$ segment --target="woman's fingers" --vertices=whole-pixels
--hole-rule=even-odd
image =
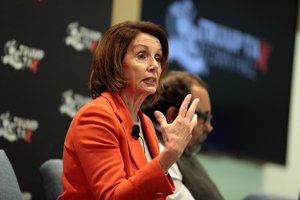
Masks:
[[[166,123],[167,123],[165,116],[163,115],[164,114],[159,111],[155,111],[154,114],[156,118],[160,125],[161,126],[165,124]]]
[[[186,114],[186,118],[189,120],[193,120],[193,119],[195,112],[196,109],[199,102],[199,99],[197,98],[195,98],[192,103],[188,109]]]
[[[191,100],[192,96],[191,94],[188,94],[184,99],[179,109],[179,113],[177,114],[183,117],[185,117],[188,109],[189,104]]]
[[[198,118],[197,114],[194,114],[193,117],[192,122],[191,120],[192,125],[192,129],[196,126],[198,122]]]
[[[198,104],[199,100],[198,98],[194,99],[192,103],[190,105],[190,103],[192,96],[191,94],[188,94],[183,101],[180,107],[178,115],[174,122],[168,124],[166,117],[159,111],[155,111],[154,114],[159,124],[162,129],[162,135],[165,142],[170,140],[169,139],[169,135],[178,135],[174,137],[176,137],[180,134],[183,138],[184,137],[189,135],[191,130],[196,126],[197,122],[197,116],[195,113],[196,108]],[[189,130],[188,132],[186,131]]]
[[[194,99],[190,106],[189,106],[192,96],[191,94],[188,94],[183,101],[180,107],[178,115],[183,116],[181,117],[185,117],[189,120],[192,120],[196,109],[199,101],[199,99],[197,98]]]
[[[160,127],[161,127],[166,124],[167,124],[167,121],[165,116],[159,111],[155,111],[154,114],[157,120],[160,125]],[[162,131],[161,133],[163,138],[163,141],[166,142],[168,141],[168,138],[165,132],[166,131]]]

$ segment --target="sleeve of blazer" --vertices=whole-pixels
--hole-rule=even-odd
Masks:
[[[126,141],[125,132],[119,120],[113,111],[106,106],[92,104],[87,107],[75,118],[69,131],[73,132],[72,142],[75,150],[88,183],[96,199],[129,199],[133,200],[159,199],[165,199],[165,197],[173,192],[174,186],[169,176],[165,176],[160,165],[156,158],[140,169],[135,171],[134,175],[127,177],[125,170],[126,165],[134,165],[129,159],[124,158],[123,151],[128,151],[126,145],[122,145]]]

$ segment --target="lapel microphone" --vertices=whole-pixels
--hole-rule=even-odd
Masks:
[[[134,124],[132,129],[132,133],[131,133],[133,138],[137,140],[140,136],[139,133],[140,133],[140,129],[138,125],[136,124]]]
[[[132,130],[132,137],[136,140],[138,140],[140,137],[142,145],[144,153],[145,153],[145,142],[143,138],[144,137],[142,137],[138,134],[140,134],[140,129],[139,125],[135,124],[134,123]]]

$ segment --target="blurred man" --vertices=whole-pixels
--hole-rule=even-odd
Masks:
[[[169,169],[169,173],[174,181],[176,188],[173,195],[170,196],[166,199],[173,200],[183,199],[188,200],[192,199],[201,200],[201,199],[208,200],[224,200],[218,189],[209,176],[201,164],[198,160],[196,155],[199,151],[203,142],[207,136],[213,129],[211,122],[212,117],[210,100],[206,84],[197,76],[185,71],[171,71],[163,80],[163,84],[164,90],[158,102],[154,106],[144,105],[142,108],[145,114],[146,114],[152,119],[161,145],[161,150],[163,147],[163,137],[159,126],[153,113],[157,110],[161,111],[166,117],[168,123],[171,123],[177,116],[182,101],[187,94],[192,94],[193,98],[199,98],[200,100],[195,113],[198,115],[198,125],[193,129],[192,138],[189,143],[180,159]]]

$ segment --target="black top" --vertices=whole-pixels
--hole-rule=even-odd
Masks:
[[[188,189],[196,200],[224,200],[217,187],[211,179],[202,165],[197,159],[196,154],[189,156],[182,155],[178,161],[177,162],[178,166],[183,177],[183,183]]]

